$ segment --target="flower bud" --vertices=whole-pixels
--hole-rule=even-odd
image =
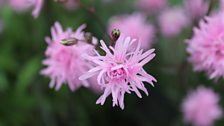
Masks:
[[[92,38],[93,40],[91,33],[85,33],[84,36],[85,40],[90,44],[92,44]]]
[[[116,29],[113,30],[111,34],[112,35],[112,39],[113,41],[117,41],[117,40],[120,36],[120,30],[116,28]]]
[[[69,38],[61,40],[60,44],[61,43],[63,45],[67,46],[71,46],[77,44],[79,40],[75,38]]]

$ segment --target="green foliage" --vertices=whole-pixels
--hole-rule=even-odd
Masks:
[[[18,94],[21,94],[26,91],[29,85],[33,83],[32,82],[39,73],[39,69],[41,68],[40,62],[40,58],[33,58],[35,59],[31,59],[25,63],[24,68],[23,66],[19,72],[17,79],[16,86],[16,92],[18,92]]]

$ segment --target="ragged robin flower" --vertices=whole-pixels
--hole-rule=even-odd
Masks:
[[[155,78],[147,73],[142,67],[155,57],[154,49],[151,49],[145,52],[141,48],[141,44],[134,39],[132,39],[129,37],[120,37],[116,42],[114,47],[107,47],[104,41],[100,41],[101,48],[107,55],[101,55],[95,50],[97,56],[91,56],[87,54],[83,55],[85,59],[94,63],[96,67],[94,67],[84,74],[78,79],[85,80],[94,76],[97,75],[97,81],[100,86],[104,92],[95,103],[103,105],[107,97],[111,94],[113,99],[113,106],[120,106],[124,110],[124,97],[125,93],[135,92],[140,99],[142,96],[139,90],[144,91],[148,96],[148,92],[143,83],[143,82],[147,82],[153,85],[153,82],[157,82]]]

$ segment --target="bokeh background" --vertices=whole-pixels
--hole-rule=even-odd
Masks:
[[[45,37],[50,35],[50,28],[57,20],[65,27],[71,27],[75,29],[83,23],[87,24],[87,30],[100,39],[109,40],[105,34],[108,22],[111,16],[123,14],[130,14],[137,11],[143,11],[135,6],[136,0],[114,0],[105,2],[101,0],[81,0],[84,4],[95,8],[98,16],[103,24],[100,24],[97,18],[81,7],[78,7],[74,10],[67,10],[63,5],[52,0],[45,0],[45,4],[38,18],[34,19],[31,15],[29,10],[23,13],[16,13],[9,5],[5,4],[0,7],[0,17],[2,29],[0,33],[0,122],[0,126],[21,126],[25,125],[34,126],[124,126],[181,126],[186,125],[183,120],[183,115],[181,111],[181,104],[188,91],[196,88],[201,84],[211,87],[220,95],[221,99],[220,105],[224,108],[223,78],[217,81],[209,80],[205,73],[194,72],[192,66],[187,61],[186,45],[184,41],[192,36],[192,28],[195,24],[193,23],[183,30],[178,36],[170,38],[163,37],[158,31],[155,38],[153,47],[156,48],[157,57],[144,68],[148,71],[158,80],[154,88],[146,83],[146,86],[149,91],[149,96],[144,95],[140,100],[135,94],[125,95],[125,109],[122,110],[118,107],[113,108],[111,97],[107,99],[106,104],[102,106],[94,104],[100,95],[87,88],[82,88],[72,93],[65,84],[58,92],[49,88],[50,79],[40,75],[40,70],[44,67],[41,62],[45,57],[44,52],[47,46],[44,39]],[[157,30],[159,29],[156,18],[158,12],[153,15],[148,15],[147,20],[154,24]],[[181,0],[169,0],[169,6],[179,6],[184,2]],[[217,120],[215,125],[220,126],[224,126],[224,119]]]

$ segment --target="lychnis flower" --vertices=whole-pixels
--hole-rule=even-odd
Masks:
[[[220,6],[219,6],[222,11],[224,8],[224,0],[220,0],[219,2]]]
[[[155,12],[161,11],[162,10],[166,8],[167,4],[167,0],[138,0],[138,3],[141,8],[146,11],[150,13]]]
[[[18,12],[22,12],[28,9],[32,8],[32,13],[33,17],[37,18],[38,17],[41,10],[43,6],[44,2],[44,0],[10,0],[9,2],[11,7],[16,11]]]
[[[185,98],[182,106],[182,110],[184,114],[184,118],[187,123],[191,123],[195,125],[193,126],[212,126],[215,120],[219,119],[222,115],[222,111],[219,105],[218,106],[219,99],[220,99],[218,94],[215,93],[212,89],[203,87],[199,87],[196,91],[189,93],[187,97]]]
[[[193,37],[191,39],[187,40],[187,44],[188,44],[187,50],[190,55],[189,60],[193,65],[195,71],[204,71],[208,74],[210,79],[217,79],[224,76],[224,14],[220,13],[206,18],[206,20],[202,20],[201,19],[199,28],[195,28]]]
[[[186,12],[191,19],[196,20],[202,18],[204,16],[205,16],[209,9],[209,5],[208,1],[204,0],[184,0],[184,6],[186,10]]]
[[[61,26],[57,21],[51,29],[52,38],[48,37],[46,38],[46,42],[49,44],[45,53],[47,57],[43,62],[47,67],[41,71],[42,74],[51,78],[50,86],[51,88],[56,87],[56,91],[60,89],[63,83],[67,83],[70,89],[73,91],[77,89],[81,86],[83,85],[85,86],[89,86],[89,84],[86,80],[82,81],[81,81],[77,78],[87,71],[91,65],[90,63],[85,61],[81,56],[84,53],[92,52],[91,51],[94,47],[94,46],[87,43],[83,30],[85,27],[85,25],[81,25],[74,33],[71,28],[67,28],[64,32]],[[70,39],[74,41],[75,41],[75,45],[69,46],[62,45],[61,42],[66,39],[68,40]],[[93,37],[92,42],[92,43],[96,43],[98,41],[94,38]]]
[[[156,79],[150,75],[146,73],[146,71],[142,67],[155,57],[154,49],[149,50],[143,53],[143,51],[140,47],[140,42],[137,42],[136,40],[129,37],[125,38],[121,37],[116,41],[115,47],[107,47],[104,41],[100,41],[101,45],[101,49],[107,54],[105,55],[101,55],[97,53],[97,56],[84,55],[84,58],[94,63],[95,63],[95,67],[91,69],[86,73],[80,77],[80,80],[84,80],[93,76],[97,74],[97,81],[100,86],[104,91],[100,98],[95,103],[103,105],[107,97],[112,93],[113,102],[113,106],[119,105],[124,110],[124,97],[125,93],[131,93],[132,91],[136,93],[138,97],[142,97],[139,91],[140,90],[144,91],[148,96],[148,92],[143,83],[143,82],[147,82],[153,85],[153,81],[156,81]],[[136,44],[138,46],[132,46]]]
[[[142,14],[138,13],[135,13],[131,15],[124,15],[112,17],[110,20],[108,28],[109,32],[116,28],[119,28],[123,35],[127,37],[128,36],[134,38],[142,40],[138,42],[141,42],[141,48],[147,49],[151,47],[153,42],[154,34],[155,36],[155,31],[154,26],[146,21],[146,16]]]
[[[64,4],[67,9],[72,10],[76,9],[78,4],[76,0],[67,0]]]
[[[159,15],[158,20],[160,28],[161,33],[166,37],[174,37],[178,35],[184,28],[188,26],[189,22],[189,20],[183,9],[179,7],[174,7],[176,8],[170,8],[164,11]]]

